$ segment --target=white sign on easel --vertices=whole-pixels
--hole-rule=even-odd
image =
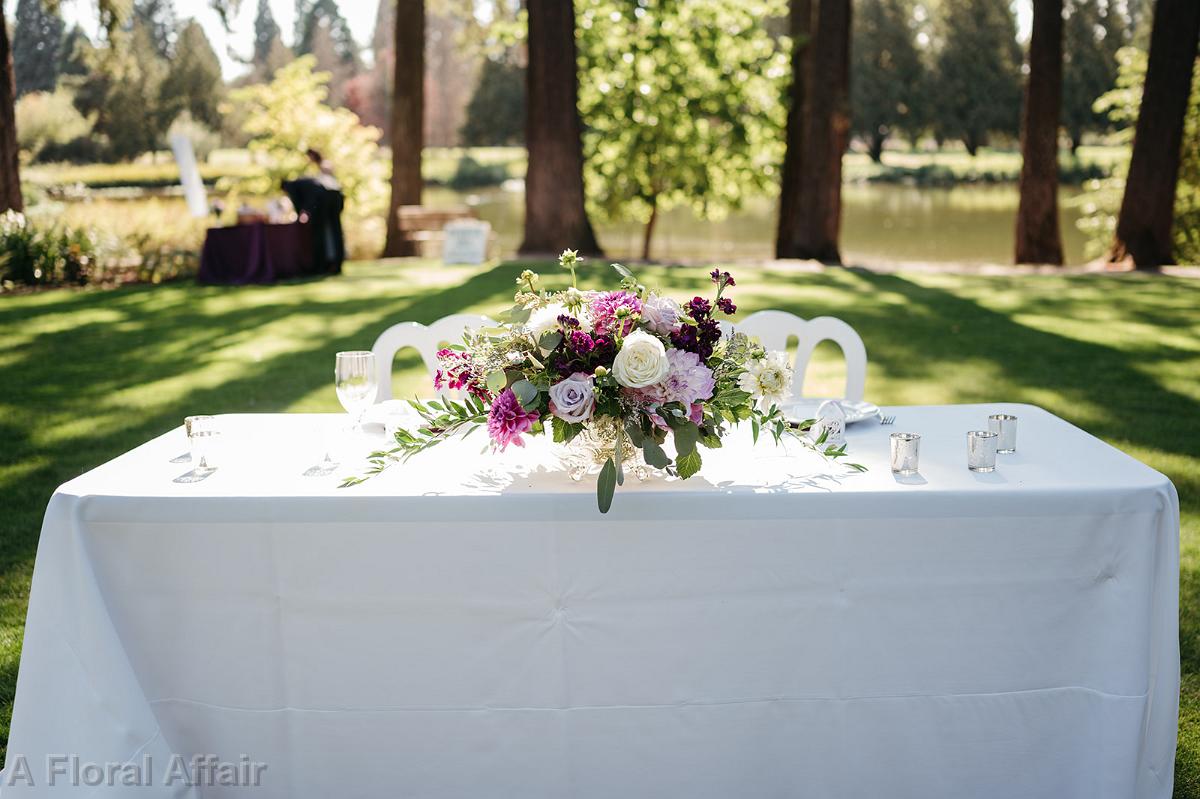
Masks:
[[[180,172],[180,178],[189,211],[193,217],[200,218],[206,217],[208,213],[208,207],[205,190],[198,169],[191,141],[185,134],[173,134],[171,138],[171,147]]]
[[[490,223],[479,220],[456,220],[446,224],[444,228],[443,260],[444,264],[469,264],[476,265],[484,263],[487,258],[487,249],[491,231]]]

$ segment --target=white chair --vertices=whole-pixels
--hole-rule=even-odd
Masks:
[[[768,351],[774,350],[785,351],[789,337],[795,335],[798,341],[794,363],[793,400],[803,397],[803,386],[807,368],[817,345],[826,339],[835,342],[842,350],[846,363],[846,382],[844,398],[851,401],[860,401],[864,398],[867,360],[864,343],[856,331],[842,320],[824,316],[806,320],[791,313],[777,310],[764,310],[751,314],[738,324],[722,323],[726,331],[733,330],[757,338]]]
[[[427,326],[416,322],[401,322],[386,329],[376,340],[372,348],[376,361],[378,388],[376,402],[381,402],[392,398],[391,382],[394,357],[400,349],[411,347],[417,350],[431,379],[438,369],[436,352],[446,345],[460,343],[465,329],[495,326],[495,322],[486,316],[474,314],[454,314],[438,320]],[[439,392],[439,396],[447,396],[457,399],[462,392],[446,390]]]

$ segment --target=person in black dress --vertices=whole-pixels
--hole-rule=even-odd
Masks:
[[[329,164],[318,151],[310,148],[305,154],[318,170],[318,175],[283,181],[282,188],[288,195],[302,222],[306,222],[310,233],[313,258],[313,272],[317,274],[339,274],[345,255],[343,232],[340,217],[344,204],[344,196]]]

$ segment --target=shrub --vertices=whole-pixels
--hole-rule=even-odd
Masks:
[[[502,184],[508,177],[507,167],[503,164],[482,164],[468,155],[463,155],[458,162],[455,173],[451,177],[447,184],[453,189],[462,190],[487,186],[494,186]]]
[[[73,140],[88,136],[92,124],[74,107],[72,94],[66,89],[61,87],[53,92],[34,92],[24,95],[17,101],[15,111],[19,147],[35,160],[48,146],[60,147]]]
[[[14,284],[39,285],[85,284],[97,262],[98,246],[91,233],[82,228],[62,227],[39,231],[29,224],[23,215],[10,210],[0,216],[0,281],[7,287]]]

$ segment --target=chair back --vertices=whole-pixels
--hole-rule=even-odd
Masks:
[[[867,358],[863,340],[852,327],[840,319],[824,316],[806,320],[794,314],[778,310],[764,310],[753,313],[737,324],[723,323],[726,332],[734,330],[758,339],[766,350],[786,351],[788,337],[795,335],[798,341],[794,364],[793,400],[803,397],[803,386],[807,368],[817,345],[826,339],[835,342],[841,349],[846,361],[846,382],[844,400],[860,401],[864,398]]]
[[[495,322],[486,316],[475,314],[454,314],[438,320],[428,325],[412,322],[403,322],[393,325],[380,334],[372,348],[376,362],[378,389],[376,402],[381,402],[392,398],[391,382],[394,357],[399,350],[410,347],[417,350],[432,381],[438,367],[436,352],[445,345],[460,343],[465,329],[495,326]],[[460,391],[442,390],[438,396],[459,399]]]

